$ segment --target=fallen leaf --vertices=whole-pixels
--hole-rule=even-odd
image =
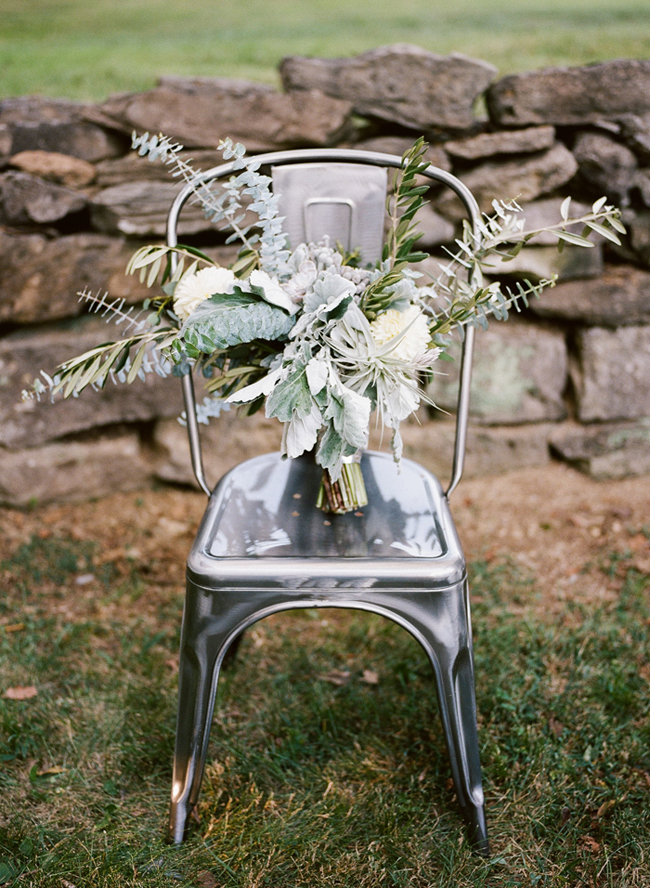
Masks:
[[[632,561],[632,566],[641,573],[650,573],[650,557],[637,557]],[[7,631],[9,631],[8,628],[7,626]]]
[[[217,888],[218,882],[215,876],[209,871],[203,871],[198,873],[195,880],[196,884],[200,888]]]
[[[54,766],[37,772],[37,776],[41,777],[44,776],[52,776],[60,774],[65,773],[66,769],[60,766]]]
[[[609,810],[616,804],[616,800],[610,800],[603,803],[599,808],[596,815],[599,819]]]
[[[379,678],[377,672],[369,669],[364,669],[362,677],[362,681],[369,684],[376,685],[378,684]]]
[[[15,700],[25,700],[36,696],[38,692],[36,686],[16,686],[18,687],[9,688],[5,691],[4,696],[5,698]]]
[[[15,624],[5,625],[4,628],[5,632],[9,632],[7,633],[22,631],[26,628],[24,623],[17,623]]]
[[[564,725],[558,720],[552,716],[549,720],[548,724],[550,729],[555,736],[559,738],[564,729]]]
[[[600,844],[592,837],[587,835],[582,837],[581,837],[578,844],[582,849],[590,852],[595,854],[600,852]]]
[[[334,669],[328,672],[328,673],[318,676],[319,679],[338,686],[342,686],[346,684],[350,677],[351,672]]]

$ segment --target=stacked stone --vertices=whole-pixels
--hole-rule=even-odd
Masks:
[[[206,170],[220,161],[216,144],[228,135],[254,152],[293,147],[345,146],[400,154],[422,133],[431,141],[430,162],[461,176],[487,212],[494,198],[516,198],[524,205],[528,228],[557,220],[564,195],[577,197],[574,212],[604,194],[623,208],[628,234],[621,248],[600,240],[591,251],[569,246],[559,255],[550,237],[525,247],[507,273],[534,281],[557,273],[560,282],[517,319],[478,335],[467,470],[473,474],[541,463],[557,456],[598,477],[617,477],[650,471],[650,78],[650,61],[618,60],[581,68],[557,68],[497,78],[491,65],[459,55],[440,57],[413,46],[395,45],[348,59],[286,58],[280,67],[284,93],[263,85],[231,80],[165,77],[148,92],[114,97],[97,106],[33,97],[0,100],[0,501],[16,505],[82,497],[142,485],[154,477],[183,482],[191,480],[183,431],[175,418],[182,408],[177,383],[154,376],[128,387],[109,384],[105,390],[55,404],[22,402],[20,395],[38,368],[48,368],[115,333],[86,312],[76,293],[84,288],[138,305],[148,292],[138,279],[124,274],[127,259],[138,245],[163,238],[166,212],[178,188],[164,168],[129,154],[130,131],[163,132],[183,144],[196,165]],[[244,457],[278,446],[280,427],[261,418],[240,420],[233,412],[224,414],[208,431],[208,471],[213,477]],[[442,473],[448,471],[453,425],[439,412],[405,425],[406,452]],[[440,192],[422,217],[423,246],[434,251],[453,242],[462,212],[451,194]],[[189,209],[180,232],[227,264],[233,256],[198,211]],[[436,377],[430,393],[442,410],[454,409],[454,364],[450,374]]]

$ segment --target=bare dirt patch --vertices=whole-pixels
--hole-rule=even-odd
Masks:
[[[569,601],[603,603],[615,600],[624,571],[631,566],[646,574],[650,572],[650,476],[613,482],[597,482],[559,463],[542,468],[519,470],[502,475],[463,481],[452,498],[452,508],[468,561],[483,560],[491,564],[507,562],[522,570],[522,575],[533,579],[512,604],[513,610],[532,611],[540,615],[560,613]],[[64,538],[97,543],[90,563],[82,567],[74,600],[59,600],[55,606],[79,611],[91,607],[94,598],[92,574],[110,561],[123,576],[137,570],[147,591],[129,602],[119,599],[119,611],[126,617],[125,608],[144,614],[183,590],[185,560],[205,507],[205,496],[190,490],[165,487],[126,494],[120,493],[92,502],[47,506],[27,512],[0,508],[0,561],[8,558],[35,535],[43,539]],[[3,583],[12,582],[6,571]]]

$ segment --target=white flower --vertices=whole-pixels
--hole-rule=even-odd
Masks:
[[[372,336],[378,347],[390,344],[391,340],[395,339],[395,343],[389,350],[390,355],[406,362],[413,361],[422,355],[426,350],[431,337],[426,318],[417,306],[411,305],[406,311],[400,312],[394,309],[389,309],[378,316],[370,325]]]
[[[181,279],[176,288],[174,295],[174,311],[183,323],[197,307],[201,303],[215,294],[229,294],[233,292],[237,280],[231,270],[218,266],[210,266]]]

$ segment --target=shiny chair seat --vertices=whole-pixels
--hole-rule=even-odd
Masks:
[[[355,513],[328,516],[314,506],[322,471],[310,455],[286,461],[276,452],[246,461],[229,472],[215,488],[188,560],[187,591],[181,646],[179,708],[169,838],[180,843],[200,791],[220,667],[228,647],[256,620],[285,609],[311,607],[340,607],[364,609],[388,617],[407,629],[422,645],[433,667],[442,721],[458,800],[469,827],[472,842],[481,854],[488,851],[477,737],[470,621],[465,563],[445,496],[437,479],[413,461],[402,460],[400,472],[390,455],[368,451],[361,457],[369,504]]]

